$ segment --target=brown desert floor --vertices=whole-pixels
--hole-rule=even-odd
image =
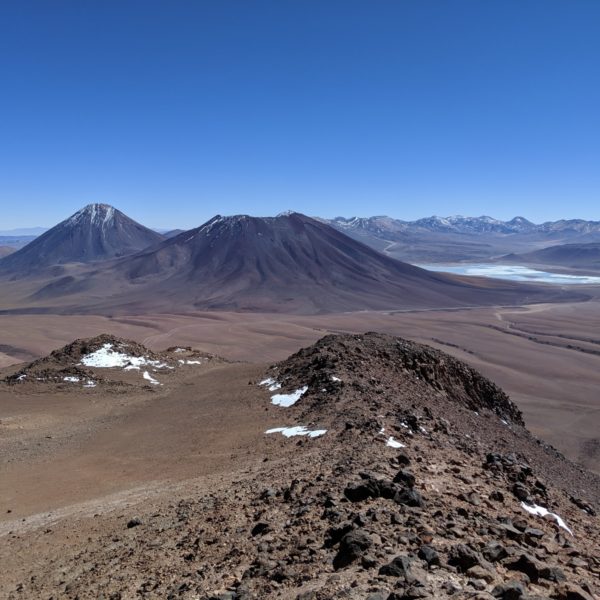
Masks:
[[[188,345],[232,359],[260,363],[281,359],[330,332],[362,332],[370,330],[393,333],[438,347],[471,364],[506,390],[523,411],[529,428],[573,459],[596,472],[600,472],[600,394],[600,302],[537,305],[521,308],[471,309],[465,310],[405,312],[368,312],[313,316],[205,312],[192,315],[151,315],[124,317],[29,315],[0,316],[1,343],[0,366],[23,361],[27,354],[41,356],[77,337],[87,337],[106,332],[137,340],[156,350],[177,344]],[[1,419],[11,415],[3,402]]]

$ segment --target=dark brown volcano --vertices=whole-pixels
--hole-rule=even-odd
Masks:
[[[71,263],[85,263],[128,255],[137,252],[163,240],[162,236],[134,221],[118,210],[106,204],[90,204],[43,234],[23,248],[0,261],[0,273],[18,277],[43,270],[49,267]]]

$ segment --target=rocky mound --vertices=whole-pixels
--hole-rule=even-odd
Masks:
[[[339,576],[327,578],[328,585],[289,597],[322,599],[332,597],[402,599],[453,597],[458,598],[517,598],[594,599],[593,581],[600,573],[600,529],[596,515],[600,481],[563,458],[557,451],[536,439],[525,429],[521,413],[502,390],[464,363],[434,349],[391,336],[369,333],[362,335],[328,336],[271,368],[261,384],[268,387],[273,403],[286,408],[287,436],[303,435],[298,426],[315,433],[319,440],[306,439],[302,445],[319,444],[333,463],[328,469],[325,459],[301,485],[284,488],[272,499],[305,536],[322,540],[326,570]],[[275,532],[285,527],[282,513],[267,509],[278,523],[277,527],[263,514],[253,530],[266,529],[274,546],[282,540]],[[253,572],[272,580],[282,576],[275,566],[266,573],[259,567]],[[300,580],[293,561],[287,561],[282,571]]]
[[[302,405],[320,413],[330,409],[339,414],[346,414],[349,409],[357,409],[359,414],[365,414],[362,400],[373,395],[393,401],[397,395],[409,395],[421,408],[449,410],[456,404],[474,411],[489,410],[505,420],[523,426],[522,415],[516,406],[500,388],[466,364],[436,349],[400,338],[378,333],[367,333],[363,335],[326,336],[309,348],[305,348],[271,369],[270,374],[287,387],[307,385],[311,392],[303,400]],[[335,404],[331,405],[331,393],[341,392]]]
[[[566,460],[556,449],[533,437],[525,427],[521,412],[499,387],[465,363],[431,347],[385,334],[368,333],[361,335],[330,335],[273,366],[266,373],[270,376],[262,382],[273,394],[272,403],[287,406],[289,413],[301,424],[329,430],[330,434],[344,436],[347,430],[356,429],[368,435],[376,433],[386,439],[393,439],[407,445],[414,436],[430,435],[432,431],[440,431],[456,446],[470,452],[475,449],[483,455],[490,452],[521,454],[542,474],[565,492],[583,491],[592,500],[600,498],[598,478]]]
[[[119,374],[129,372],[143,372],[143,384],[147,386],[160,384],[151,373],[159,371],[166,374],[184,366],[194,366],[221,360],[219,357],[189,348],[173,347],[157,353],[134,341],[117,337],[109,334],[102,334],[93,338],[76,340],[44,357],[31,362],[5,378],[5,382],[10,385],[47,384],[80,384],[86,387],[95,387],[99,383],[117,383],[122,386],[131,383],[114,374],[116,370]]]

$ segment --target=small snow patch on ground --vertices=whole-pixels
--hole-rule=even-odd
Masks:
[[[401,448],[406,447],[405,445],[398,441],[392,436],[388,436],[386,442],[386,446],[394,448]],[[383,425],[378,433],[378,435],[385,435],[385,428]]]
[[[74,383],[76,383],[80,381],[79,377],[73,376],[67,376],[63,378],[63,381]]]
[[[277,405],[283,407],[288,407],[294,405],[302,396],[308,389],[308,385],[298,389],[290,394],[276,394],[271,397],[272,404]]]
[[[22,374],[17,377],[18,382],[19,381],[23,381],[27,376],[26,374]]]
[[[541,506],[537,505],[529,505],[524,502],[521,502],[521,505],[524,510],[533,515],[544,517],[548,515],[555,519],[558,525],[573,535],[572,531],[566,524],[562,518],[558,515],[549,511],[545,508]]]
[[[187,351],[183,348],[176,348],[174,351],[175,353],[179,353]]]
[[[260,382],[259,385],[264,386],[268,386],[268,390],[271,391],[275,391],[281,388],[281,384],[274,379],[272,378],[267,378]]]
[[[156,385],[160,385],[160,384],[157,380],[152,377],[148,371],[146,371],[143,373],[143,377],[146,381],[147,379],[151,384]]]
[[[96,382],[92,381],[93,380],[88,380],[84,385],[83,387],[86,388],[92,388],[96,387]]]
[[[311,438],[319,437],[325,434],[328,430],[309,430],[304,426],[294,426],[292,427],[282,427],[270,429],[265,432],[267,434],[280,433],[286,437],[303,436],[307,436]]]
[[[188,360],[178,359],[178,363],[182,364],[182,365],[186,364],[190,365],[197,364],[197,365],[202,364],[202,361],[200,360]]]
[[[334,382],[341,382],[341,379],[335,376],[331,376],[331,380]]]
[[[395,439],[395,438],[391,436],[387,438],[386,445],[387,446],[394,448],[401,448],[406,447],[405,445]]]

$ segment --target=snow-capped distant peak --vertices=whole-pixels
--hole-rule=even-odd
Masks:
[[[114,221],[116,211],[115,208],[107,204],[92,203],[87,205],[78,211],[66,221],[69,224],[76,224],[86,222],[91,226],[100,226],[104,228],[109,225]]]
[[[69,217],[65,219],[18,251],[3,259],[3,266],[19,274],[37,271],[54,265],[72,263],[86,263],[128,255],[162,242],[163,236],[141,225],[109,204],[93,203],[85,206]]]
[[[199,236],[217,235],[217,237],[228,229],[230,229],[239,224],[249,223],[253,218],[248,215],[240,215],[226,216],[216,215],[198,228],[191,231],[189,236],[185,239],[185,243],[191,242]]]
[[[188,232],[189,234],[184,242],[190,242],[200,236],[215,235],[219,235],[229,230],[238,232],[245,229],[250,229],[258,224],[267,225],[282,217],[287,217],[296,215],[303,216],[296,211],[290,210],[278,214],[276,217],[258,217],[242,214],[227,216],[216,215],[208,221],[199,227]],[[258,235],[262,235],[259,231]]]

